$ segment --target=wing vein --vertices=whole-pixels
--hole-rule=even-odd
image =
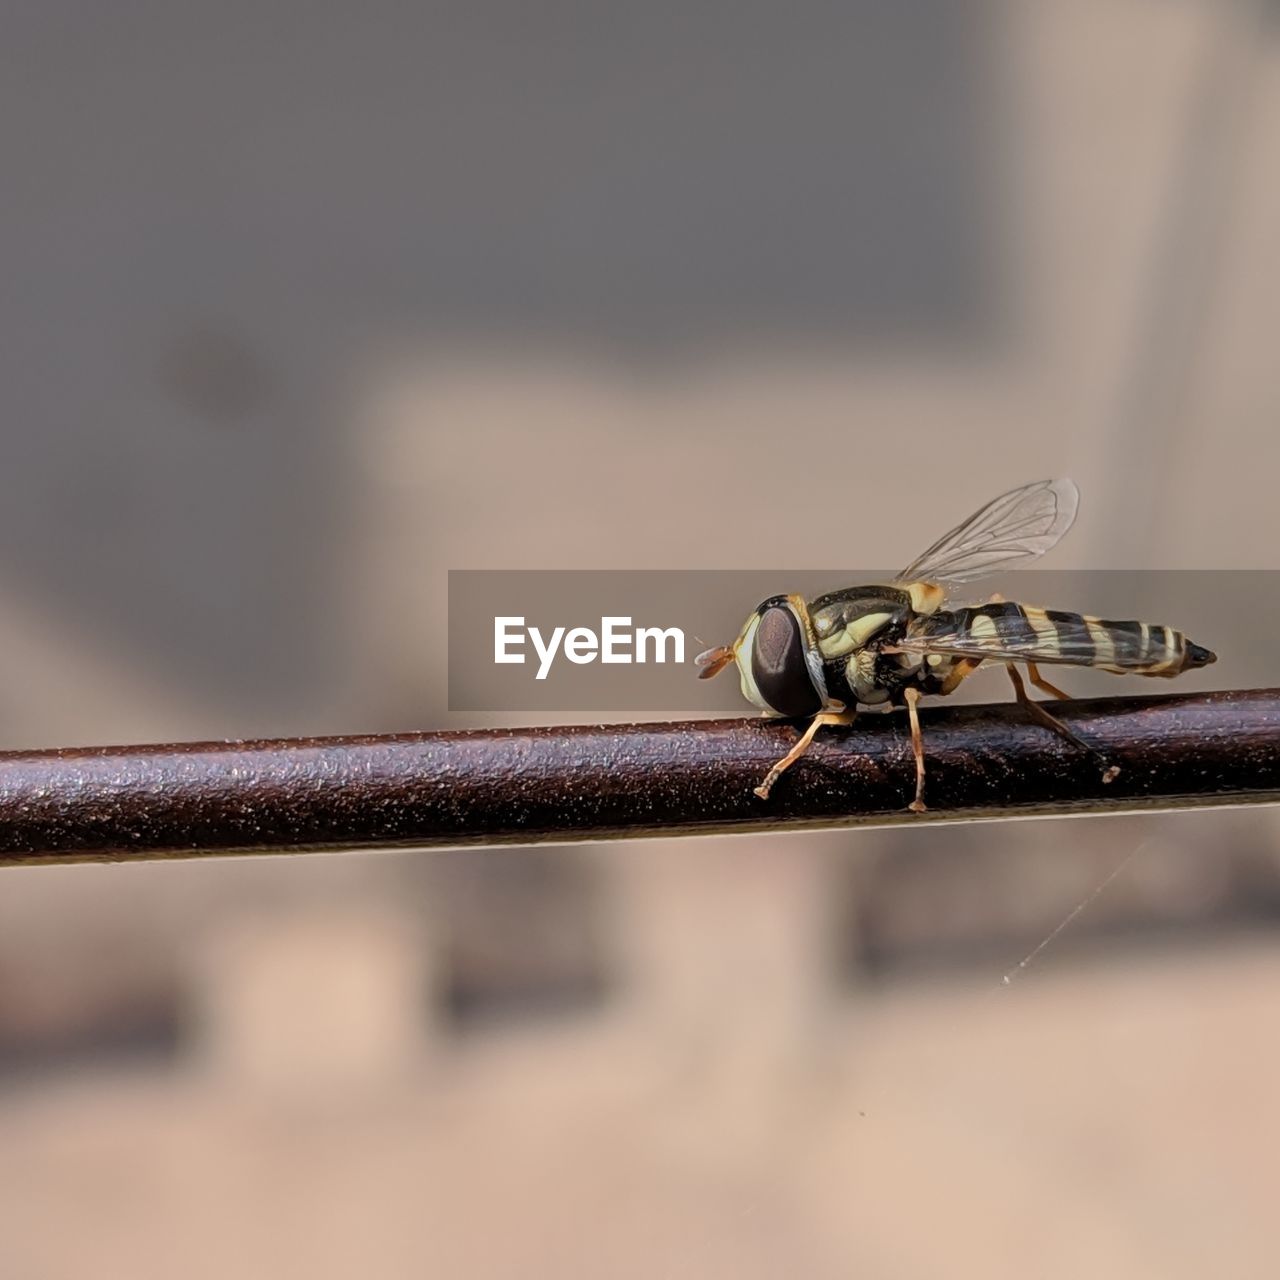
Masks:
[[[898,580],[961,583],[1038,558],[1058,543],[1073,524],[1078,506],[1078,492],[1073,482],[1067,479],[1040,481],[998,496],[938,540],[898,575]]]

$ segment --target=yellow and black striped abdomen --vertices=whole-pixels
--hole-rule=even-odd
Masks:
[[[954,610],[943,618],[925,620],[923,630],[938,642],[944,625],[953,640],[951,651],[1000,660],[1092,666],[1115,673],[1170,677],[1215,661],[1216,656],[1171,627],[1128,620],[1120,621],[1008,602],[1002,602]]]

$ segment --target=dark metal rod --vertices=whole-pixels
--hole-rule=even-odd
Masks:
[[[1054,713],[1121,768],[1118,778],[1104,785],[1096,759],[1036,724],[1016,704],[934,708],[923,716],[928,770],[925,815],[908,813],[915,777],[905,717],[865,714],[851,729],[822,729],[809,752],[762,802],[752,790],[800,732],[794,724],[746,720],[487,730],[401,735],[62,750],[0,754],[0,865],[209,856],[219,854],[542,842],[1082,813],[1115,813],[1155,808],[1275,802],[1280,796],[1280,690],[1246,691],[1056,703]]]

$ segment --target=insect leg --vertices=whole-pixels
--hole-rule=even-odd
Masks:
[[[814,716],[808,727],[796,745],[769,770],[761,785],[754,790],[754,794],[763,799],[767,799],[773,786],[784,771],[804,755],[811,744],[818,729],[824,725],[835,725],[848,726],[854,722],[856,713],[853,709],[839,712],[823,712]]]
[[[1017,699],[1037,721],[1081,749],[1095,757],[1102,766],[1104,783],[1113,781],[1120,771],[1118,766],[1113,765],[1096,749],[1079,737],[1063,723],[1046,711],[1042,705],[1029,697],[1021,677],[1012,663],[1006,663],[1006,669],[1014,686]]]
[[[982,664],[983,659],[957,659],[951,671],[945,679],[937,692],[940,697],[952,693],[961,682],[979,668]]]
[[[1029,661],[1025,663],[1031,683],[1040,690],[1060,700],[1072,700],[1071,696],[1063,691],[1043,677],[1038,666],[1035,662]],[[1005,597],[999,592],[992,594],[987,603],[1005,603]]]
[[[920,696],[919,690],[909,686],[903,691],[908,711],[916,771],[916,786],[914,798],[908,807],[911,811],[919,813],[925,811],[926,807],[923,800],[923,791],[925,776],[923,738],[919,720],[917,706]]]
[[[1060,700],[1071,700],[1071,696],[1055,686],[1042,676],[1036,663],[1027,661],[1026,665],[1029,679],[1034,686]]]

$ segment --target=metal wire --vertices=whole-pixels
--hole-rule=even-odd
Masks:
[[[1034,723],[1014,704],[933,709],[924,715],[928,813],[908,813],[915,772],[903,717],[865,714],[851,729],[821,729],[810,753],[782,778],[767,802],[752,793],[769,766],[794,743],[800,729],[791,723],[737,720],[64,750],[0,754],[0,865],[400,847],[434,847],[798,829],[1275,802],[1280,796],[1280,689],[1058,703],[1053,711],[1121,769],[1115,782],[1103,783],[1096,759]]]

